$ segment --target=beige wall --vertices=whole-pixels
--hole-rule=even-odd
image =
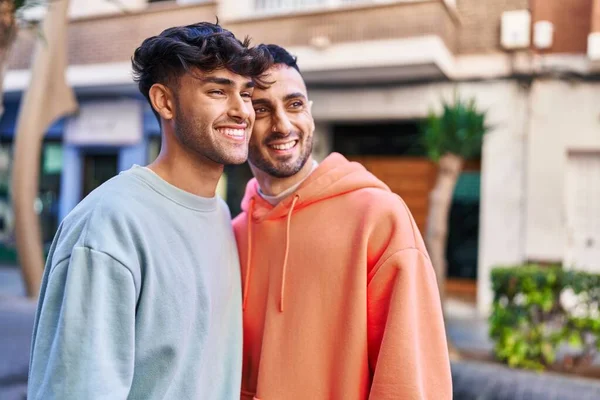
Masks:
[[[68,57],[70,65],[83,65],[122,62],[129,63],[134,51],[146,38],[158,34],[165,29],[174,26],[194,23],[200,21],[214,21],[215,13],[215,5],[212,1],[194,6],[178,6],[171,2],[149,4],[145,10],[138,12],[118,13],[109,17],[100,17],[76,19],[69,24],[68,37]],[[11,54],[9,69],[13,70],[28,69],[31,62],[31,54],[37,36],[32,31],[22,30]],[[76,0],[84,2],[88,0]]]
[[[489,109],[490,123],[494,128],[485,139],[483,148],[479,246],[479,259],[477,291],[478,297],[477,302],[478,310],[486,315],[493,299],[491,290],[490,273],[493,267],[505,265],[516,265],[525,261],[524,225],[525,185],[525,168],[528,102],[528,92],[514,83],[500,90],[489,92],[485,95],[495,97],[496,106]]]
[[[521,10],[525,10],[529,8],[529,0],[457,0],[457,5],[458,11],[461,17],[461,25],[458,35],[458,52],[463,54],[484,53],[490,53],[501,51],[500,42],[500,32],[501,16],[504,11]]]
[[[144,9],[147,4],[147,0],[120,0],[116,1],[102,0],[71,0],[70,4],[69,13],[72,18],[86,17],[103,15],[116,14],[123,12],[123,10],[127,10],[131,11]]]
[[[217,8],[219,17],[226,21],[230,20],[234,20],[246,17],[252,14],[254,9],[253,4],[253,0],[219,0]]]
[[[563,261],[566,243],[565,214],[565,177],[567,162],[567,151],[572,150],[600,150],[600,84],[588,82],[574,83],[563,81],[548,81],[536,81],[532,89],[532,101],[533,105],[527,156],[526,255],[528,259],[551,261]]]

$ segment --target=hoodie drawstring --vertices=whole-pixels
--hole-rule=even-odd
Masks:
[[[251,260],[252,254],[252,214],[255,201],[254,197],[251,197],[248,211],[247,244],[247,254],[245,278],[243,293],[243,310],[245,310],[247,305],[251,276],[251,272],[252,264]],[[295,195],[292,202],[287,216],[285,248],[284,257],[282,268],[282,275],[279,311],[284,312],[285,283],[286,279],[287,263],[289,254],[291,217],[295,206],[299,199],[299,195]]]
[[[282,269],[281,294],[280,292],[280,312],[284,312],[284,300],[285,284],[288,257],[289,253],[290,233],[290,227],[291,217],[295,206],[300,196],[295,195],[287,215],[286,234],[285,248],[284,259]]]
[[[244,286],[243,293],[243,309],[245,311],[248,297],[249,285],[251,276],[251,272],[252,240],[252,219],[253,207],[255,202],[255,198],[251,197],[248,212],[247,241],[247,255],[246,270]]]

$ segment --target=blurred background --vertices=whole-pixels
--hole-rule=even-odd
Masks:
[[[172,26],[218,20],[239,37],[250,36],[254,43],[277,43],[296,55],[308,87],[316,123],[315,155],[318,161],[335,151],[361,163],[405,199],[429,245],[440,247],[441,283],[451,346],[455,349],[453,365],[455,399],[600,398],[599,342],[600,238],[600,0],[117,0],[71,0],[68,14],[66,78],[80,105],[77,113],[58,119],[45,130],[40,157],[39,190],[33,207],[40,220],[43,244],[47,250],[62,218],[91,191],[123,169],[153,161],[160,149],[160,130],[154,115],[132,81],[130,58],[142,40]],[[3,84],[4,111],[0,121],[0,399],[23,398],[34,308],[20,274],[14,234],[19,228],[14,217],[11,189],[13,150],[19,114],[30,79],[35,42],[40,40],[39,24],[48,10],[45,2],[33,2],[16,11],[18,34],[0,60],[6,69]],[[246,165],[227,168],[218,190],[236,216],[250,171]],[[453,153],[458,163],[443,157]],[[450,181],[444,192],[439,184]]]

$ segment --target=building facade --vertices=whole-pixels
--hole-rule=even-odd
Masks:
[[[449,276],[476,283],[479,309],[485,313],[491,300],[489,272],[495,265],[510,265],[532,260],[562,262],[569,266],[600,269],[600,155],[600,0],[326,0],[274,0],[162,1],[120,0],[125,11],[104,0],[72,0],[67,80],[76,90],[81,108],[78,115],[56,123],[47,134],[44,149],[39,215],[47,215],[47,240],[58,222],[81,198],[107,178],[132,165],[150,162],[158,153],[160,132],[153,115],[131,80],[130,56],[143,39],[168,27],[219,18],[220,23],[240,36],[250,36],[254,42],[278,43],[297,55],[309,88],[316,123],[317,159],[335,150],[361,162],[406,200],[422,230],[427,217],[428,194],[435,182],[436,167],[426,159],[419,137],[419,121],[455,94],[475,98],[480,108],[486,110],[492,130],[486,137],[481,159],[468,163],[455,192],[450,219]],[[27,85],[34,34],[22,31],[17,42],[5,82],[7,111],[1,122],[0,178],[10,167],[10,148],[20,96]],[[249,172],[247,167],[227,168],[224,193],[235,215]],[[10,241],[10,216],[0,239]],[[0,208],[10,215],[9,198]]]

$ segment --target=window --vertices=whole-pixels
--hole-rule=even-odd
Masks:
[[[372,3],[376,0],[255,0],[255,9],[259,11],[264,11],[268,12],[273,11],[278,11],[299,10],[321,8],[332,8],[345,5],[365,3]]]
[[[90,193],[104,183],[118,174],[118,153],[114,152],[109,152],[107,153],[93,153],[85,154],[83,158],[83,179],[82,186],[83,190],[82,195],[82,199]]]
[[[54,140],[44,140],[41,153],[39,183],[39,191],[34,206],[39,217],[43,244],[47,250],[56,232],[58,225],[58,213],[60,193],[60,180],[63,167],[62,160],[62,145],[60,141]],[[12,139],[0,141],[0,263],[17,264],[14,217],[11,188],[11,181],[13,158],[13,144]]]

